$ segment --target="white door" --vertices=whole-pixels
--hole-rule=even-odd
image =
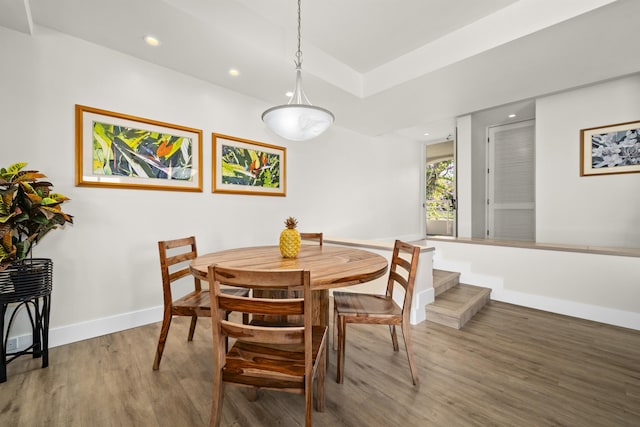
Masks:
[[[520,122],[488,128],[487,203],[487,237],[492,239],[505,240],[535,241],[535,120]]]

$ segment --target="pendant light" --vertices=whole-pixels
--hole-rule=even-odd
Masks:
[[[298,0],[298,18],[297,49],[295,62],[296,74],[295,89],[288,103],[267,109],[262,115],[262,119],[270,130],[288,140],[302,141],[311,139],[321,134],[329,128],[334,121],[334,115],[326,109],[312,105],[303,91],[301,69],[302,63],[301,40],[301,10],[300,6],[301,0]]]

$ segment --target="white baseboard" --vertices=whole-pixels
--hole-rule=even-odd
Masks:
[[[432,287],[413,295],[414,297],[414,302],[411,309],[410,318],[410,322],[413,326],[426,320],[426,305],[432,303],[434,300],[435,292]]]
[[[161,321],[163,314],[163,305],[142,310],[107,317],[79,323],[58,327],[50,328],[49,333],[49,348],[55,347],[100,336],[125,330]],[[17,339],[17,350],[22,350],[28,348],[33,342],[31,333],[9,337]]]
[[[491,299],[504,302],[550,312],[612,325],[638,330],[640,330],[640,313],[624,311],[610,308],[579,303],[563,300],[511,291],[500,289],[493,289],[491,295]]]
[[[142,310],[107,317],[65,326],[50,329],[49,334],[49,348],[100,336],[144,325],[161,321],[163,314],[163,305]]]

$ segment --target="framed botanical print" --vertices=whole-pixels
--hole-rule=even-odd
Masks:
[[[221,134],[212,133],[213,173],[212,191],[216,193],[224,193],[271,196],[286,196],[286,148]]]
[[[202,192],[202,131],[187,127],[80,105],[75,106],[76,125],[76,186],[86,186],[140,189],[187,191]]]

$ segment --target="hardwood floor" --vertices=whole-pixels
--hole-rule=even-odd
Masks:
[[[330,349],[330,362],[326,385],[326,407],[324,413],[313,412],[314,426],[640,426],[640,332],[552,314],[492,301],[460,331],[426,322],[412,328],[417,363],[421,381],[420,388],[413,388],[404,349],[393,353],[387,327],[348,325],[344,385],[335,383],[335,353]],[[201,426],[208,425],[212,379],[210,322],[204,319],[199,322],[193,342],[187,343],[188,319],[176,318],[172,324],[160,371],[151,371],[160,327],[159,323],[51,349],[49,368],[40,369],[40,360],[23,356],[8,365],[8,381],[0,385],[0,426]],[[304,398],[300,395],[262,391],[256,402],[249,402],[238,387],[227,386],[225,393],[223,426],[299,426],[304,424]]]

